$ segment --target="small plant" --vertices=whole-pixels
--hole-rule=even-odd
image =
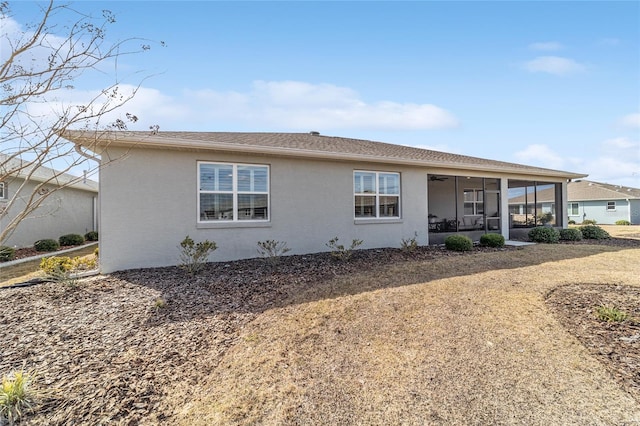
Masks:
[[[596,220],[590,219],[585,219],[584,221],[583,219],[582,225],[596,225]]]
[[[84,236],[85,240],[93,242],[94,241],[98,241],[98,236],[99,236],[98,232],[94,231],[88,231]]]
[[[191,275],[197,274],[204,266],[210,254],[217,249],[216,243],[208,240],[196,243],[187,235],[183,241],[180,244],[181,253],[179,258],[180,262],[179,266]]]
[[[469,237],[462,235],[451,235],[446,238],[444,242],[445,246],[448,250],[457,251],[471,251],[473,247],[473,242]]]
[[[15,259],[15,249],[11,247],[7,246],[0,246],[0,262],[4,262],[9,261]]]
[[[615,225],[622,226],[630,226],[631,224],[631,222],[627,220],[619,220],[615,222]]]
[[[282,256],[292,249],[288,248],[286,242],[284,242],[273,240],[267,240],[265,241],[260,241],[257,243],[258,247],[258,252],[261,257],[265,258],[268,263],[272,266],[276,266],[280,261],[280,257]]]
[[[414,236],[411,238],[403,238],[401,241],[401,249],[404,253],[408,254],[413,253],[417,250],[418,246],[417,237],[417,232],[414,232]]]
[[[343,261],[347,261],[352,257],[353,251],[363,243],[363,240],[355,239],[352,240],[352,244],[348,248],[341,244],[338,244],[339,238],[335,237],[326,244],[331,251],[331,256],[336,259]]]
[[[98,248],[97,246],[93,252],[94,256],[97,258],[99,258],[99,246]]]
[[[59,237],[59,242],[60,246],[74,246],[84,244],[85,240],[83,236],[79,234],[67,234]]]
[[[540,226],[542,227],[536,227],[531,229],[528,234],[529,240],[534,242],[541,243],[558,243],[560,238],[560,234],[558,230],[554,228]]]
[[[562,229],[558,232],[560,232],[560,240],[567,241],[579,241],[583,239],[583,237],[582,233],[579,229],[575,228],[568,228],[566,229]]]
[[[594,225],[586,225],[584,226],[580,226],[579,229],[581,232],[584,239],[594,239],[598,240],[611,238],[608,232],[598,226]]]
[[[597,318],[602,321],[613,322],[620,322],[625,321],[628,317],[627,313],[614,306],[605,305],[603,304],[596,309]]]
[[[569,220],[568,223],[570,225],[575,225],[576,223],[576,221],[574,220]]]
[[[505,238],[501,234],[491,233],[481,235],[480,240],[480,244],[484,246],[491,247],[495,247],[497,248],[504,247],[505,243]]]
[[[32,385],[34,381],[35,374],[22,369],[2,377],[2,385],[0,389],[0,424],[2,424],[2,418],[6,419],[11,426],[22,417],[25,411],[32,411],[35,403],[36,395],[32,389]]]
[[[48,275],[54,275],[64,273],[69,273],[74,267],[73,261],[70,257],[64,256],[53,256],[51,257],[47,257],[42,259],[40,263],[40,269]]]
[[[39,252],[49,252],[58,250],[60,246],[58,242],[59,241],[57,241],[53,239],[44,239],[35,242],[34,245],[35,250]]]
[[[166,300],[161,297],[159,297],[154,300],[154,302],[153,309],[156,311],[166,308],[167,303]]]

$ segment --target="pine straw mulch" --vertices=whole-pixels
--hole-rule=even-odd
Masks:
[[[0,323],[3,333],[0,349],[0,374],[24,367],[37,371],[37,381],[43,392],[39,409],[27,417],[27,423],[35,425],[89,424],[163,424],[175,422],[175,406],[169,405],[175,385],[197,387],[203,377],[217,368],[226,351],[237,343],[242,329],[265,310],[286,305],[288,299],[317,287],[326,289],[328,298],[337,290],[322,284],[337,276],[379,268],[386,265],[448,257],[471,256],[477,252],[508,251],[516,248],[492,249],[475,247],[472,253],[457,253],[434,247],[421,247],[416,253],[408,255],[396,249],[357,251],[350,262],[337,262],[327,253],[285,257],[276,269],[260,259],[209,264],[201,274],[193,279],[177,267],[133,270],[85,280],[76,287],[50,283],[24,288],[0,290]],[[602,301],[600,295],[595,291],[573,292],[552,294],[551,300],[562,300],[568,306],[578,306],[578,301],[589,307]],[[614,344],[617,336],[602,340],[592,339],[596,351],[616,351],[624,346]],[[635,360],[611,369],[636,369],[618,375],[633,378],[637,390],[637,351]],[[592,315],[571,316],[576,329],[592,323]],[[615,238],[623,247],[640,247],[640,243]],[[625,355],[603,357],[605,363],[614,364]]]

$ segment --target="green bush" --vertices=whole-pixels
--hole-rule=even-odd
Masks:
[[[53,256],[51,257],[43,258],[40,263],[40,269],[48,275],[52,275],[63,274],[70,272],[74,267],[74,261],[68,256],[63,257]]]
[[[620,322],[624,321],[629,317],[627,313],[614,306],[602,305],[597,308],[596,313],[597,318],[602,321],[611,322]]]
[[[582,233],[584,239],[594,239],[598,240],[611,238],[609,234],[605,230],[598,226],[594,225],[586,225],[579,228]]]
[[[615,225],[626,226],[632,225],[631,224],[631,222],[627,220],[619,220],[615,222]]]
[[[576,223],[576,221],[574,220],[569,220],[568,223],[570,225],[575,225]]]
[[[44,239],[35,242],[34,245],[35,250],[39,252],[49,252],[58,250],[60,246],[58,242],[59,241],[57,241],[53,239]]]
[[[347,262],[351,258],[353,251],[363,243],[363,240],[353,239],[350,247],[346,247],[346,246],[342,244],[338,244],[339,238],[335,237],[325,244],[331,251],[331,256],[335,259]]]
[[[15,257],[15,249],[11,247],[7,246],[0,246],[0,261],[4,262],[13,260]]]
[[[94,231],[90,231],[85,234],[84,237],[86,241],[98,241],[98,232]]]
[[[499,234],[493,233],[489,233],[481,236],[480,239],[480,244],[484,246],[491,247],[503,247],[505,244],[505,240],[503,236]]]
[[[472,240],[468,237],[463,235],[451,235],[445,239],[445,246],[448,250],[457,251],[468,251],[472,250],[473,246]]]
[[[59,237],[59,242],[60,246],[74,246],[84,244],[85,240],[83,236],[79,234],[67,234]]]
[[[36,392],[32,389],[32,385],[35,380],[35,373],[31,371],[26,371],[23,369],[18,371],[14,371],[8,375],[3,375],[1,380],[0,389],[0,424],[4,424],[3,418],[7,420],[9,425],[13,425],[19,422],[25,412],[33,412],[36,401]]]
[[[266,260],[271,266],[275,266],[279,264],[281,256],[282,256],[291,250],[291,249],[287,247],[287,243],[283,241],[271,240],[267,240],[265,241],[260,241],[257,243],[258,247],[258,254]]]
[[[560,232],[560,240],[567,241],[579,241],[583,239],[583,237],[582,233],[579,229],[575,228],[569,228],[567,229],[561,229]]]
[[[582,225],[595,225],[597,223],[596,220],[589,219],[585,219],[584,221],[583,219]]]
[[[191,275],[197,274],[205,265],[210,254],[217,249],[217,244],[213,241],[206,240],[201,242],[196,243],[187,235],[183,241],[179,245],[181,251],[179,259],[181,268]]]
[[[541,243],[558,243],[560,238],[560,234],[558,230],[552,227],[548,227],[540,226],[531,229],[528,234],[529,240],[534,242]]]

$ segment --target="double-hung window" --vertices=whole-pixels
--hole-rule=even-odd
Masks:
[[[578,216],[579,214],[579,203],[569,203],[569,215],[572,216]]]
[[[607,211],[615,211],[616,209],[616,202],[614,201],[608,201],[607,204]]]
[[[477,215],[482,215],[484,212],[484,191],[481,189],[464,189],[464,215],[468,216]]]
[[[269,221],[269,166],[263,165],[199,162],[198,167],[199,191],[198,203],[199,221],[205,222]]]
[[[400,218],[400,173],[382,172],[354,171],[354,180],[355,218]]]

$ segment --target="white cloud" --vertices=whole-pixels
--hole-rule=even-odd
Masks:
[[[557,153],[548,146],[543,144],[534,144],[527,146],[524,150],[514,153],[517,161],[527,164],[542,167],[561,170],[565,165],[565,160],[561,155]]]
[[[534,43],[531,43],[528,47],[533,50],[544,51],[555,51],[563,49],[564,46],[560,43],[556,42],[538,42]]]
[[[626,115],[620,119],[620,124],[621,124],[626,127],[635,128],[640,128],[640,113],[634,113]]]
[[[389,101],[365,102],[354,89],[327,84],[315,84],[297,81],[255,81],[250,90],[245,92],[206,90],[185,90],[179,97],[162,99],[162,95],[149,89],[139,92],[127,108],[141,105],[142,111],[138,114],[141,118],[150,116],[163,127],[166,122],[171,128],[192,129],[209,125],[208,130],[216,130],[210,126],[223,122],[227,128],[231,125],[259,129],[271,128],[304,130],[355,129],[390,130],[423,130],[455,127],[459,124],[457,118],[446,110],[433,104],[402,103]],[[174,111],[180,116],[181,120],[176,122]],[[151,100],[143,99],[152,96]]]
[[[598,46],[615,46],[619,45],[621,41],[619,39],[615,38],[602,38],[604,39],[600,39],[597,43]]]
[[[568,75],[583,72],[586,70],[586,66],[571,59],[557,56],[540,56],[523,64],[524,69],[530,72],[542,72],[557,75]]]

